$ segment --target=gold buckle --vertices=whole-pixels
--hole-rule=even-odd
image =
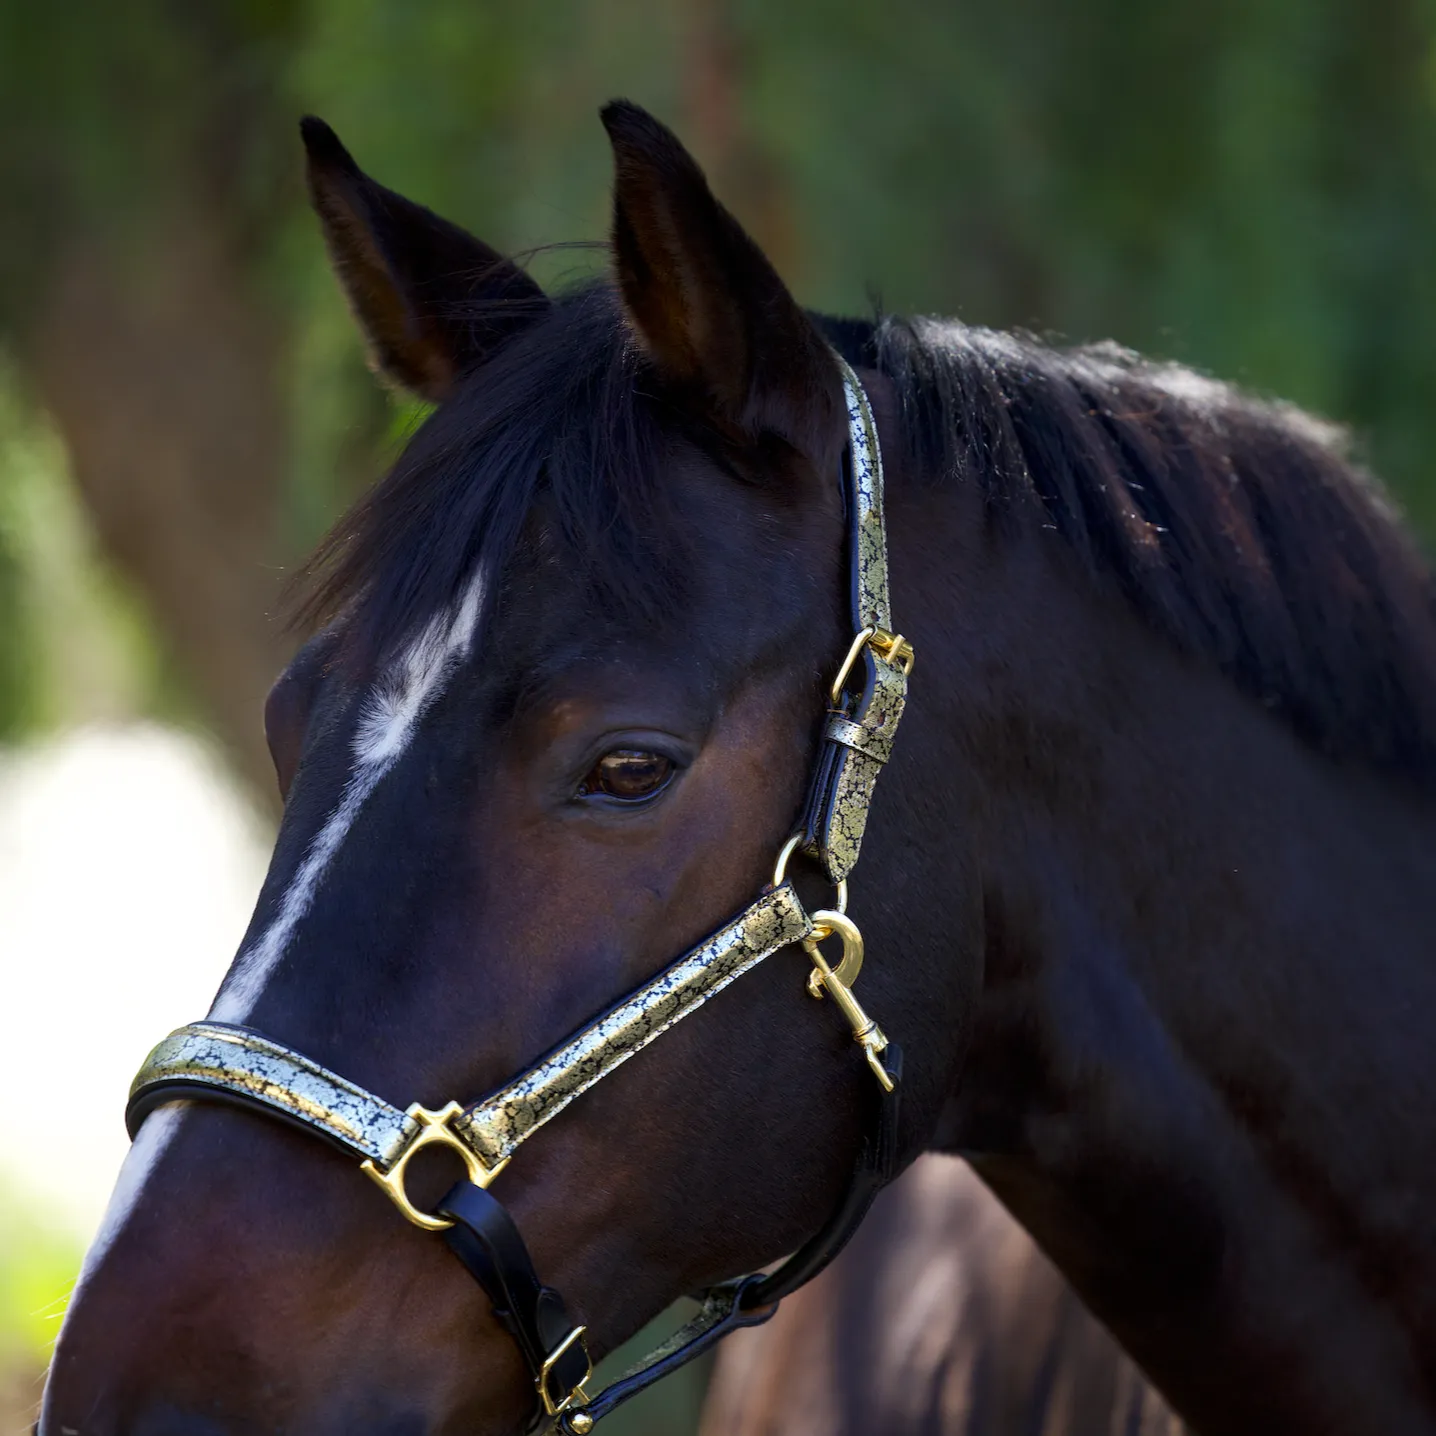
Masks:
[[[862,1047],[869,1066],[885,1091],[892,1092],[894,1085],[879,1056],[889,1045],[884,1033],[867,1014],[853,994],[850,985],[860,970],[863,958],[863,940],[855,924],[843,914],[835,911],[821,910],[812,914],[813,932],[800,943],[815,967],[807,983],[809,994],[817,999],[829,994],[853,1029],[853,1038]],[[834,934],[843,940],[844,956],[836,969],[830,966],[820,951],[819,943]]]
[[[592,1360],[582,1339],[587,1326],[579,1325],[570,1332],[544,1361],[536,1381],[536,1387],[548,1416],[557,1416],[575,1405],[587,1405],[589,1397],[583,1388],[594,1372]],[[548,1378],[554,1365],[576,1341],[583,1351],[587,1367],[586,1373],[561,1401],[555,1404],[548,1391]],[[575,1417],[571,1424],[576,1431],[582,1432],[591,1429],[591,1419]]]
[[[428,1146],[444,1146],[456,1152],[464,1162],[470,1181],[484,1189],[508,1164],[508,1157],[490,1169],[475,1151],[449,1124],[465,1110],[458,1102],[452,1101],[438,1111],[432,1111],[416,1103],[407,1108],[407,1114],[417,1122],[418,1128],[400,1154],[386,1170],[381,1170],[370,1158],[361,1163],[361,1169],[383,1189],[406,1219],[423,1230],[442,1231],[454,1225],[451,1219],[427,1214],[414,1207],[407,1197],[404,1175],[408,1162],[419,1151]]]
[[[900,634],[895,634],[880,628],[875,628],[868,643],[890,664],[901,669],[904,675],[910,675],[915,661],[915,655],[912,643]]]
[[[864,648],[869,645],[886,661],[901,670],[905,676],[911,673],[915,658],[913,645],[900,634],[894,634],[879,627],[866,627],[856,634],[830,688],[830,701],[835,707],[841,702],[844,689],[853,667]]]

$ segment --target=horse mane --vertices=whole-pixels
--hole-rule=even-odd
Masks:
[[[1351,461],[1345,432],[1290,405],[1261,400],[1178,365],[1148,361],[1111,343],[1061,350],[1028,338],[936,319],[885,319],[873,326],[838,322],[828,332],[850,362],[876,367],[891,379],[899,396],[911,468],[934,481],[977,483],[985,494],[988,520],[1000,532],[1036,526],[1061,538],[1095,585],[1121,594],[1146,622],[1183,652],[1208,661],[1330,759],[1359,762],[1436,787],[1436,590],[1428,564],[1377,481]]]
[[[932,319],[839,320],[813,316],[848,362],[878,368],[896,386],[909,469],[927,482],[979,483],[996,534],[1039,528],[1058,537],[1097,587],[1120,593],[1154,629],[1184,652],[1211,663],[1330,759],[1363,763],[1436,787],[1436,587],[1426,563],[1377,483],[1349,459],[1344,432],[1291,406],[1260,400],[1177,365],[1152,362],[1111,344],[1061,350],[1029,338]],[[690,543],[662,484],[663,459],[676,426],[712,453],[722,445],[666,402],[608,284],[590,284],[561,298],[426,420],[389,473],[341,518],[300,573],[300,621],[326,622],[343,613],[347,650],[379,663],[439,613],[454,608],[473,573],[502,576],[541,495],[548,523],[543,537],[556,561],[580,565],[601,604],[647,622],[674,612]]]

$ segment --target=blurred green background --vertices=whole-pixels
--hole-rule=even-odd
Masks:
[[[246,902],[275,811],[259,709],[289,644],[273,620],[282,578],[342,506],[381,470],[415,416],[373,385],[303,201],[296,119],[309,110],[330,120],[369,172],[513,252],[604,235],[610,159],[595,107],[623,93],[675,125],[806,304],[840,311],[921,310],[1078,341],[1109,337],[1290,399],[1347,423],[1426,538],[1436,536],[1436,11],[1434,0],[1087,0],[883,0],[544,0],[75,0],[63,6],[2,0],[0,19],[0,973],[0,1050],[60,1032],[92,996],[95,939],[46,921],[44,954],[23,941],[47,882],[79,905],[120,847],[138,867],[125,889],[168,904],[163,852],[144,848],[143,812],[165,810],[159,777],[112,789],[114,840],[79,863],[74,844],[125,758],[124,733],[204,735],[204,801],[238,814],[194,891]],[[86,1164],[61,1146],[26,1165],[24,1142],[0,1129],[0,1387],[12,1394],[1,1421],[27,1422],[55,1321],[111,1168],[87,1172],[100,1194],[58,1216],[49,1197]],[[35,797],[82,733],[114,738],[69,785],[75,816]],[[693,1383],[635,1417],[629,1432],[691,1429]],[[546,283],[592,272],[602,254],[560,247],[533,258]],[[204,940],[203,990],[224,970],[240,916]],[[173,990],[162,966],[131,984],[162,998]],[[134,1060],[162,1026],[124,1034]],[[53,850],[63,886],[26,857]],[[35,811],[58,825],[47,847]]]

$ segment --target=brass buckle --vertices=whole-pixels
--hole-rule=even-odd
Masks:
[[[429,1231],[442,1231],[454,1225],[452,1220],[422,1212],[413,1206],[407,1196],[404,1173],[410,1159],[423,1148],[434,1145],[444,1146],[456,1152],[464,1162],[470,1182],[485,1189],[509,1162],[507,1157],[492,1168],[485,1165],[479,1154],[452,1129],[451,1122],[465,1110],[458,1102],[452,1101],[438,1111],[432,1111],[415,1102],[406,1113],[417,1122],[418,1128],[400,1154],[386,1170],[381,1170],[370,1158],[361,1163],[361,1169],[384,1190],[404,1217],[416,1226]]]
[[[851,991],[851,982],[856,979],[863,961],[863,940],[857,926],[841,912],[820,910],[812,914],[813,932],[800,943],[815,967],[807,982],[809,994],[817,999],[829,994],[853,1029],[853,1038],[863,1049],[865,1058],[884,1091],[892,1092],[894,1084],[879,1056],[889,1045],[884,1033],[867,1014]],[[842,939],[844,952],[838,967],[832,968],[822,954],[818,944],[834,934]]]
[[[583,1388],[593,1373],[593,1362],[582,1339],[587,1326],[579,1325],[574,1328],[545,1359],[536,1380],[536,1386],[547,1416],[556,1416],[576,1405],[587,1405],[589,1398]],[[548,1389],[548,1378],[555,1364],[576,1341],[584,1354],[587,1367],[585,1374],[560,1402],[554,1403]],[[575,1431],[582,1433],[592,1428],[592,1419],[575,1416],[570,1423]]]
[[[894,634],[884,629],[874,628],[868,644],[893,666],[900,668],[905,676],[910,675],[915,661],[915,653],[911,642],[900,634]]]
[[[870,646],[886,661],[901,670],[905,676],[910,674],[915,661],[915,655],[912,643],[902,636],[877,627],[866,627],[856,634],[831,686],[829,695],[831,704],[836,707],[842,700],[843,692],[854,665],[865,647]]]

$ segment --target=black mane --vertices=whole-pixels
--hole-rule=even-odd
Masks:
[[[1344,432],[1289,405],[1264,402],[1177,365],[1150,362],[1111,343],[1064,351],[1024,338],[942,321],[887,319],[861,337],[851,357],[882,369],[896,383],[917,468],[934,477],[982,484],[994,525],[1039,524],[1060,534],[1096,583],[1116,586],[1148,623],[1184,651],[1211,661],[1245,691],[1289,722],[1302,738],[1336,760],[1353,759],[1436,783],[1436,593],[1429,568],[1378,484],[1349,460]]]
[[[1061,536],[1096,584],[1116,587],[1150,625],[1183,651],[1207,659],[1322,752],[1436,783],[1436,593],[1430,571],[1377,484],[1348,460],[1343,433],[1290,406],[1260,401],[1179,366],[1149,362],[1109,344],[1063,351],[1029,339],[944,321],[887,319],[877,322],[817,320],[849,362],[878,368],[893,381],[900,399],[910,469],[933,481],[980,483],[997,532],[1035,523]],[[311,582],[303,613],[313,621],[347,612],[350,637],[373,661],[456,598],[477,564],[500,576],[539,495],[546,495],[565,561],[581,563],[607,602],[654,614],[671,604],[687,536],[663,521],[662,456],[678,415],[663,403],[609,288],[596,284],[561,299],[427,421],[388,476],[338,523],[304,571]]]

